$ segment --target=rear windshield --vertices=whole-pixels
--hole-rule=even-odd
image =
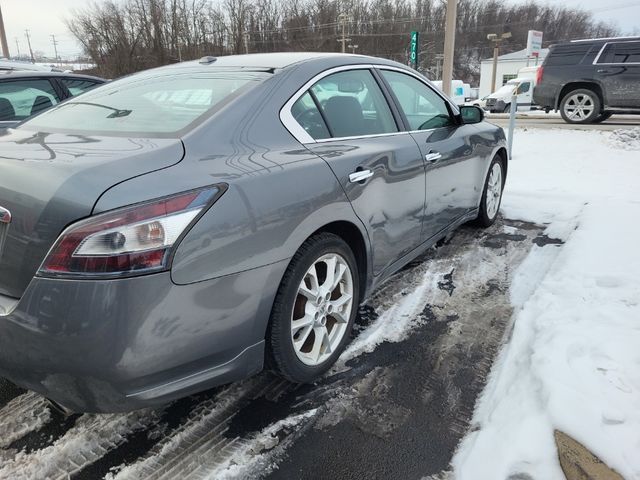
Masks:
[[[177,134],[195,125],[212,110],[223,102],[245,91],[270,75],[266,72],[218,71],[180,73],[164,71],[165,72],[150,72],[131,76],[106,84],[68,101],[24,123],[23,128],[51,131],[66,131],[109,134],[148,135],[168,135]]]

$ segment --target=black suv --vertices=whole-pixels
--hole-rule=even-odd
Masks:
[[[605,120],[615,113],[640,114],[640,37],[623,37],[602,39],[580,40],[553,45],[542,66],[538,71],[537,83],[533,94],[534,102],[548,111],[559,110],[564,120],[569,123],[593,123]]]
[[[15,126],[20,122],[56,104],[65,99],[77,95],[106,81],[101,78],[70,73],[20,70],[6,70],[0,69],[0,132],[6,128]]]

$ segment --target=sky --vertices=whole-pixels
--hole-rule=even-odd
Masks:
[[[58,54],[64,58],[78,55],[82,50],[68,30],[64,22],[64,18],[70,18],[74,9],[81,8],[88,4],[89,0],[0,0],[10,51],[12,55],[16,53],[16,38],[21,54],[28,53],[28,48],[25,33],[25,28],[30,31],[32,49],[41,51],[52,58],[54,54],[51,35],[55,35],[58,46]],[[640,0],[610,0],[606,2],[602,0],[546,0],[546,4],[559,4],[571,7],[581,7],[586,10],[592,11],[596,19],[611,22],[618,25],[625,33],[640,33]],[[511,3],[525,3],[531,0],[506,0]]]

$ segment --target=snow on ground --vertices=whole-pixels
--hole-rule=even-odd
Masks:
[[[553,438],[553,429],[559,429],[578,440],[628,480],[640,479],[640,312],[640,223],[640,128],[626,132],[609,132],[558,130],[517,131],[502,211],[506,217],[548,224],[547,235],[565,240],[565,244],[554,249],[535,247],[516,273],[510,294],[515,309],[512,337],[499,356],[486,387],[476,407],[471,431],[461,444],[453,460],[455,475],[459,480],[498,480],[510,478],[563,479]]]

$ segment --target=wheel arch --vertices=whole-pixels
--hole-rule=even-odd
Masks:
[[[319,228],[311,234],[308,238],[323,232],[331,233],[339,237],[348,244],[355,256],[358,268],[360,302],[365,298],[368,290],[370,269],[369,267],[370,251],[367,240],[364,233],[352,222],[344,220],[339,220],[327,224]]]
[[[504,175],[503,173],[503,184],[506,180],[508,171],[508,164],[509,162],[507,149],[503,146],[498,148],[494,155],[498,155],[501,159],[501,163],[503,168]]]
[[[604,91],[602,87],[598,82],[592,80],[590,81],[573,81],[566,84],[561,88],[555,102],[555,109],[559,110],[563,98],[569,93],[574,90],[581,89],[586,89],[594,91],[598,96],[600,100],[601,104],[601,108],[604,108],[605,101],[604,96]]]

